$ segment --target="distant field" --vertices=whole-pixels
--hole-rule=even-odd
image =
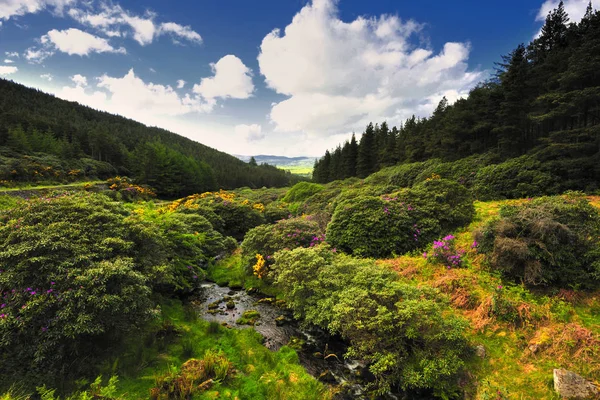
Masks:
[[[313,169],[312,167],[300,166],[277,166],[280,168],[289,171],[293,174],[295,174],[311,178]]]

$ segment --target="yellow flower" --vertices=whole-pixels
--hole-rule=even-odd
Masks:
[[[261,279],[265,276],[266,272],[266,268],[265,261],[264,257],[260,254],[257,253],[256,256],[257,261],[255,265],[253,267],[253,273],[260,279]]]

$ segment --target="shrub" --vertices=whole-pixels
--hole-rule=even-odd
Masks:
[[[327,238],[329,243],[345,252],[363,257],[385,257],[395,254],[401,254],[423,247],[428,242],[438,237],[470,222],[475,214],[471,198],[467,190],[456,182],[440,179],[434,179],[417,184],[413,189],[405,189],[393,195],[379,197],[363,196],[341,202],[337,207],[330,223],[327,228]]]
[[[237,240],[242,240],[245,234],[248,230],[265,222],[265,218],[263,214],[265,209],[263,203],[256,203],[252,204],[248,199],[241,199],[237,197],[235,193],[221,190],[220,192],[206,192],[199,195],[194,195],[179,199],[166,206],[169,211],[180,210],[190,213],[197,213],[206,217],[209,221],[214,222],[213,227],[224,235],[233,237]]]
[[[166,292],[194,288],[202,277],[202,270],[198,267],[213,257],[236,247],[235,241],[216,232],[203,216],[175,212],[160,212],[147,205],[127,205],[132,211],[102,195],[81,192],[71,195],[60,194],[23,202],[21,207],[0,211],[0,372],[18,374],[24,371],[52,376],[74,375],[93,367],[95,358],[99,358],[111,343],[118,342],[125,333],[145,322],[150,315],[150,295],[153,290]]]
[[[403,201],[411,205],[419,219],[433,219],[438,222],[440,230],[440,234],[445,234],[470,223],[475,215],[475,210],[472,197],[468,190],[462,185],[456,182],[445,179],[440,179],[433,177],[417,184],[411,189],[402,191],[398,193],[398,198]]]
[[[590,205],[584,197],[573,194],[563,197],[542,197],[519,205],[502,207],[500,211],[500,217],[487,224],[477,235],[480,251],[486,254],[491,266],[513,280],[521,281],[530,286],[545,285],[566,288],[575,287],[592,289],[600,286],[600,246],[598,239],[600,232],[600,217],[596,209]]]
[[[473,189],[474,196],[481,200],[487,200],[511,198],[522,198],[558,193],[559,186],[555,176],[547,172],[543,172],[541,163],[530,156],[523,156],[515,159],[508,160],[500,164],[489,165],[480,169],[475,178]]]
[[[127,213],[120,205],[109,202],[105,196],[80,193],[75,195],[44,198],[29,201],[25,206],[0,212],[0,269],[0,293],[2,297],[0,324],[0,363],[3,373],[35,372],[68,374],[90,365],[90,359],[98,355],[107,344],[118,339],[127,331],[145,321],[149,314],[151,285],[165,273],[164,252],[158,232],[127,218]],[[85,353],[88,358],[75,357]]]
[[[324,239],[318,224],[310,216],[302,217],[278,221],[276,224],[258,226],[250,230],[246,235],[242,244],[243,256],[253,265],[257,254],[266,259],[265,263],[268,271],[268,265],[272,263],[271,259],[275,252],[286,248],[305,247],[309,247],[319,243]]]
[[[455,249],[455,237],[452,235],[448,235],[440,240],[434,241],[431,253],[424,253],[424,257],[428,260],[432,260],[449,268],[457,268],[462,267],[464,251]]]
[[[324,189],[323,185],[307,182],[299,182],[292,187],[285,195],[282,200],[288,203],[297,202],[301,202],[307,199],[317,193]]]
[[[275,286],[279,289],[295,316],[339,334],[351,344],[347,356],[366,361],[376,378],[370,386],[376,393],[383,394],[394,384],[404,389],[418,389],[429,388],[439,395],[451,393],[457,387],[457,378],[464,365],[467,345],[462,333],[466,326],[460,319],[442,316],[446,307],[435,289],[421,288],[398,282],[396,273],[377,266],[373,260],[356,259],[342,254],[335,254],[326,245],[313,248],[286,250],[276,253],[273,272]]]
[[[264,217],[267,223],[274,223],[280,220],[284,219],[288,217],[290,213],[285,203],[277,202],[273,202],[269,204],[265,207]]]
[[[110,190],[120,193],[120,198],[125,201],[130,202],[142,200],[148,200],[156,196],[156,195],[150,188],[137,185],[131,183],[127,177],[116,176],[107,180],[107,184]]]
[[[429,231],[438,232],[433,220],[418,221],[411,205],[401,202],[394,198],[382,198],[370,196],[363,196],[352,200],[348,200],[338,205],[327,228],[327,240],[333,246],[349,254],[353,254],[362,257],[373,257],[380,258],[389,256],[393,254],[402,254],[422,246],[422,233],[429,237]]]

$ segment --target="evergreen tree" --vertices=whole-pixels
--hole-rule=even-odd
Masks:
[[[361,138],[358,150],[357,165],[357,177],[363,178],[369,175],[375,171],[377,160],[377,155],[375,151],[375,132],[372,122],[367,127]]]

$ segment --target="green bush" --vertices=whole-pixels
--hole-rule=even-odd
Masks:
[[[0,212],[0,291],[2,298],[0,325],[0,368],[5,376],[24,372],[67,375],[89,366],[92,359],[100,354],[109,343],[117,341],[126,332],[144,322],[149,317],[150,305],[149,297],[153,283],[160,283],[164,276],[169,274],[161,238],[156,230],[128,218],[126,210],[101,195],[80,193],[75,195],[51,197],[31,200],[25,206]]]
[[[287,218],[290,214],[289,210],[285,205],[285,203],[277,202],[273,202],[268,204],[265,208],[264,216],[267,223],[274,223],[280,220]]]
[[[488,223],[477,235],[480,251],[486,254],[491,266],[511,279],[533,286],[544,285],[565,288],[583,288],[592,289],[600,287],[600,216],[595,208],[590,205],[584,197],[574,194],[563,197],[543,197],[518,205],[501,207],[499,218]]]
[[[388,176],[389,176],[389,184],[399,188],[408,188],[412,186],[417,182],[417,178],[427,169],[440,164],[440,160],[436,159],[432,159],[425,162],[418,162],[406,164],[402,164],[395,167],[392,167],[382,172]]]
[[[411,205],[419,219],[433,219],[437,221],[441,230],[439,234],[445,234],[470,223],[475,215],[475,210],[472,197],[469,191],[462,185],[456,182],[445,179],[429,179],[417,184],[411,189],[402,191],[398,193],[398,198],[403,201]]]
[[[402,254],[425,245],[432,238],[431,231],[438,231],[433,220],[418,221],[411,206],[395,199],[383,198],[368,196],[363,196],[352,200],[348,200],[338,205],[327,228],[327,240],[331,245],[344,252],[362,257],[370,257],[381,258],[396,254]],[[424,241],[422,237],[423,232],[427,235]]]
[[[438,179],[421,182],[411,189],[405,189],[396,194],[381,197],[363,196],[341,202],[336,208],[332,219],[327,228],[327,240],[333,246],[347,253],[363,257],[372,257],[381,258],[396,254],[402,254],[425,246],[429,242],[438,237],[470,222],[474,215],[474,208],[468,191],[456,182]]]
[[[290,189],[286,194],[282,200],[288,203],[297,202],[301,202],[307,199],[317,193],[324,189],[323,185],[307,182],[299,182]]]
[[[473,192],[476,198],[480,200],[487,200],[511,198],[523,198],[558,193],[559,187],[556,176],[550,173],[542,171],[542,164],[530,156],[524,156],[517,158],[508,160],[500,164],[489,165],[480,169],[475,178],[473,186]]]
[[[437,290],[421,288],[398,282],[396,273],[377,266],[373,260],[358,259],[334,253],[325,245],[314,248],[287,250],[276,253],[273,269],[274,282],[296,317],[339,334],[351,344],[347,356],[366,361],[376,378],[370,385],[375,394],[384,394],[393,384],[405,389],[431,389],[436,394],[442,396],[451,394],[457,387],[458,378],[468,353],[467,344],[461,332],[467,327],[464,322],[453,317],[443,317],[446,306],[441,300]]]
[[[309,216],[277,221],[276,224],[258,226],[248,231],[242,243],[243,257],[248,261],[250,266],[254,264],[256,254],[261,254],[265,259],[267,265],[271,264],[271,257],[278,251],[286,248],[307,247],[314,246],[322,242],[324,238],[317,222],[313,221],[311,216]]]
[[[231,236],[237,240],[242,240],[247,231],[257,226],[265,223],[265,219],[264,215],[249,204],[245,204],[242,202],[233,202],[225,201],[216,201],[208,205],[216,215],[223,220],[223,227],[221,233],[227,236]]]

